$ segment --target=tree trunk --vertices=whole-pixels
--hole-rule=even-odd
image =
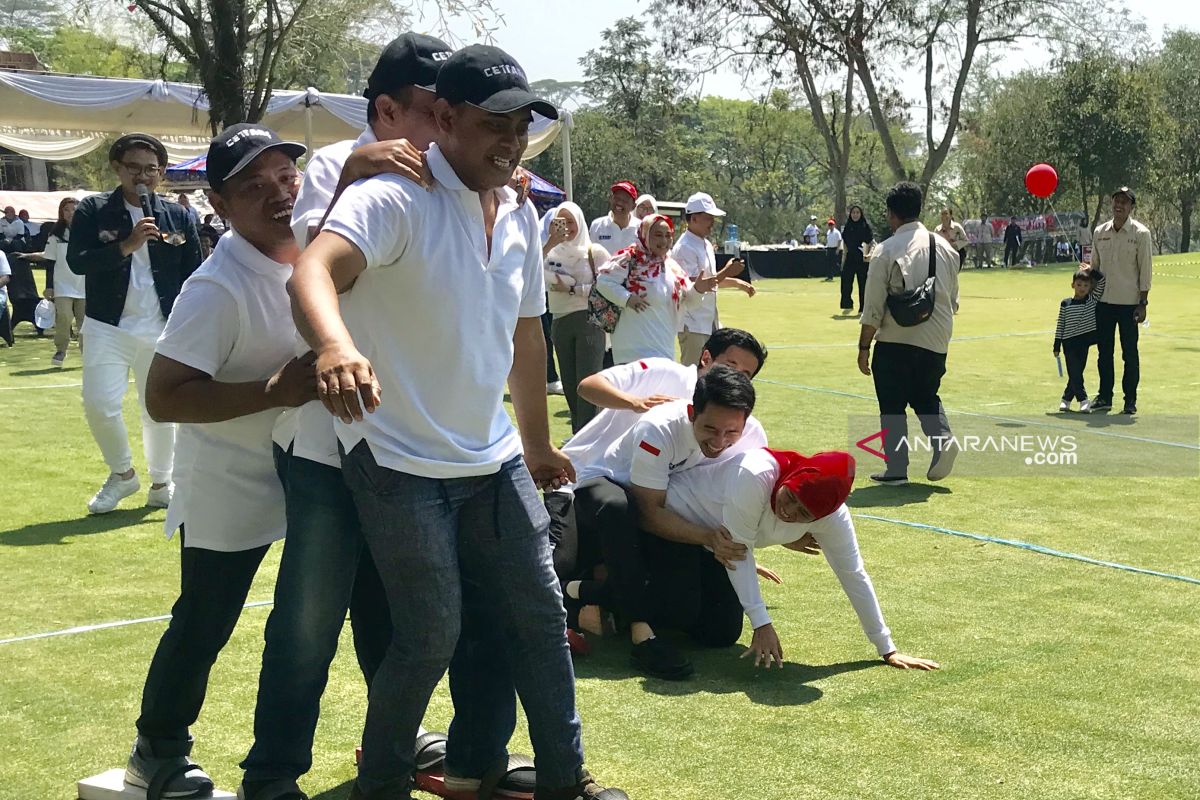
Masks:
[[[1195,198],[1189,197],[1181,198],[1180,204],[1181,218],[1181,229],[1180,252],[1190,252],[1191,226],[1191,220],[1194,207]]]

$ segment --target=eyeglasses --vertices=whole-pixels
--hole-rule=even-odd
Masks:
[[[162,172],[162,168],[158,164],[142,165],[132,164],[121,162],[121,166],[133,177],[141,176],[152,177],[158,176]]]

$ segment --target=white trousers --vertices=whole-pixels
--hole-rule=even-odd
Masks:
[[[109,469],[118,474],[132,469],[132,455],[122,408],[128,386],[129,372],[133,371],[141,412],[144,453],[151,481],[155,483],[170,482],[172,473],[176,426],[172,423],[156,423],[146,413],[145,398],[146,381],[156,342],[153,338],[136,336],[113,326],[87,319],[86,323],[87,347],[83,352],[82,397],[86,418],[93,436]]]

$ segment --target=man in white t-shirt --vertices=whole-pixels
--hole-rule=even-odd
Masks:
[[[834,281],[834,276],[840,273],[842,253],[842,234],[833,218],[828,218],[825,245],[828,258],[828,270],[825,282]]]
[[[574,705],[574,679],[564,633],[565,617],[551,564],[546,515],[535,486],[556,486],[574,477],[568,458],[550,445],[545,394],[545,348],[540,319],[545,307],[540,238],[535,212],[506,187],[525,147],[533,111],[555,118],[557,110],[531,93],[521,66],[500,49],[473,44],[444,61],[437,80],[438,141],[426,154],[435,182],[430,190],[390,174],[361,181],[347,189],[297,266],[291,285],[299,328],[317,352],[318,396],[335,417],[344,473],[392,609],[393,639],[371,687],[359,771],[352,798],[403,797],[411,790],[414,759],[394,743],[414,740],[431,693],[455,656],[450,688],[457,709],[472,706],[450,726],[445,785],[452,790],[483,779],[507,754],[514,684],[526,712],[536,757],[537,800],[625,797],[612,789],[605,796],[583,767],[580,723]],[[515,429],[502,404],[506,379],[521,433]],[[338,305],[337,291],[355,287]]]
[[[278,456],[289,464],[283,479],[288,516],[288,537],[275,585],[275,602],[268,619],[255,715],[255,741],[242,766],[245,771],[243,794],[253,800],[274,781],[297,781],[311,766],[313,741],[322,695],[348,610],[356,656],[369,689],[393,634],[386,594],[362,534],[354,502],[342,474],[333,418],[318,400],[281,414],[273,433]],[[366,91],[368,124],[358,139],[335,143],[316,152],[308,161],[292,214],[291,227],[301,251],[315,235],[339,187],[348,187],[361,159],[375,171],[404,169],[403,155],[412,148],[406,174],[418,180],[422,153],[438,132],[432,115],[438,69],[453,50],[442,40],[409,32],[387,45],[370,75]],[[445,752],[445,735],[421,733],[417,768],[439,767]],[[297,338],[297,353],[308,351],[306,343]]]
[[[706,547],[723,563],[745,552],[719,530],[693,525],[666,507],[667,480],[672,473],[717,462],[750,448],[766,446],[766,434],[751,414],[756,396],[750,378],[729,366],[715,365],[697,380],[691,400],[675,400],[650,409],[631,429],[605,448],[578,453],[575,511],[580,553],[600,553],[609,576],[602,582],[586,579],[599,560],[582,559],[576,566],[584,579],[566,583],[567,596],[578,604],[614,607],[631,623],[631,662],[636,668],[658,678],[680,680],[693,673],[691,662],[677,649],[655,635],[656,626],[686,629],[702,642],[709,641],[712,630],[724,621],[741,626],[741,610],[735,601],[729,610],[705,609],[702,619],[682,620],[663,616],[653,593],[654,576],[678,569],[681,564],[695,564]]]
[[[710,195],[700,192],[690,196],[685,207],[687,229],[671,250],[671,256],[684,270],[693,281],[703,277],[710,277],[717,274],[715,250],[708,238],[718,217],[724,216],[725,212],[718,208]],[[717,310],[717,292],[703,294],[698,307],[680,311],[678,337],[681,352],[680,363],[687,365],[697,365],[705,345],[712,333],[720,327]],[[725,278],[717,285],[722,288],[737,287],[752,297],[756,291],[750,283],[737,278]]]
[[[12,206],[6,206],[4,209],[4,214],[0,221],[0,241],[7,243],[17,238],[27,234],[24,222],[18,216],[16,208]]]
[[[170,502],[175,426],[154,421],[145,409],[145,381],[156,343],[183,283],[203,259],[196,227],[184,208],[153,193],[167,165],[167,151],[159,140],[142,132],[121,136],[109,149],[110,164],[122,183],[110,193],[89,196],[80,201],[73,216],[67,252],[69,270],[85,277],[86,317],[82,330],[88,341],[83,353],[82,397],[87,423],[111,473],[87,505],[91,514],[111,513],[122,499],[138,491],[141,485],[135,472],[122,407],[132,371],[142,410],[143,446],[151,483],[146,505],[166,508]]]
[[[817,215],[811,215],[809,223],[806,227],[803,234],[803,243],[806,245],[815,245],[819,244],[819,229],[816,223],[817,219]]]
[[[632,213],[639,193],[633,181],[623,180],[615,183],[610,187],[610,213],[592,221],[589,230],[591,241],[603,247],[612,255],[636,243],[640,220]]]
[[[284,497],[272,455],[271,430],[282,408],[302,405],[316,395],[312,353],[293,358],[295,335],[286,287],[298,252],[289,225],[298,179],[295,161],[306,151],[303,145],[284,141],[259,125],[242,123],[228,128],[211,141],[206,165],[213,203],[234,229],[184,285],[158,343],[147,380],[146,403],[154,419],[180,423],[176,473],[178,488],[169,506],[165,528],[169,536],[178,528],[182,540],[180,593],[150,665],[142,696],[137,739],[126,766],[125,783],[148,791],[148,797],[207,797],[214,784],[189,758],[192,742],[189,730],[201,711],[211,668],[234,629],[258,567],[271,544],[285,535]]]

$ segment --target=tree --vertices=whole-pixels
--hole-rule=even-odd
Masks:
[[[409,7],[398,0],[133,0],[128,8],[142,13],[169,50],[187,63],[204,89],[210,107],[209,120],[214,133],[235,122],[260,120],[265,111],[273,89],[290,69],[300,75],[303,65],[320,54],[335,53],[367,28],[381,38],[395,33],[399,24],[408,17]],[[495,14],[490,0],[441,0],[437,7],[440,20],[448,16],[466,16],[478,30],[487,31],[487,23]]]
[[[1200,118],[1200,34],[1183,29],[1167,32],[1160,58],[1160,75],[1166,89],[1163,93],[1164,122],[1167,127],[1161,139],[1162,146],[1155,170],[1155,185],[1167,189],[1178,205],[1181,226],[1180,252],[1189,251],[1192,237],[1192,216],[1200,196]]]

